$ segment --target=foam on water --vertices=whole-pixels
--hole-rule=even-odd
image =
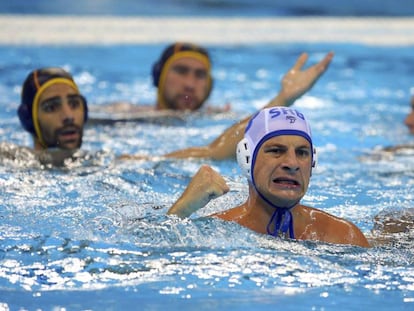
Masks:
[[[376,310],[383,308],[411,309],[414,302],[414,257],[411,231],[396,235],[391,243],[366,250],[354,247],[308,242],[286,241],[256,234],[238,226],[202,216],[240,204],[245,199],[246,183],[235,162],[160,160],[123,162],[114,161],[119,153],[163,154],[178,148],[207,143],[230,124],[261,106],[275,93],[281,74],[289,68],[301,51],[309,51],[311,63],[318,60],[331,48],[336,52],[333,64],[311,92],[294,104],[310,118],[319,160],[304,202],[355,222],[367,235],[371,234],[375,215],[385,211],[398,212],[412,205],[412,180],[414,163],[411,154],[396,154],[391,158],[371,152],[375,147],[412,140],[401,122],[408,108],[409,89],[412,85],[414,30],[412,18],[280,18],[161,18],[66,16],[4,16],[0,17],[0,87],[2,102],[0,133],[9,144],[31,146],[30,137],[22,133],[15,112],[19,99],[20,83],[30,68],[50,62],[69,68],[92,104],[98,106],[106,100],[121,98],[139,102],[152,102],[154,90],[148,77],[150,64],[166,42],[177,39],[199,42],[200,38],[212,49],[216,86],[211,102],[219,104],[231,99],[235,113],[219,117],[196,116],[163,125],[148,123],[124,123],[86,127],[84,148],[91,156],[84,160],[75,161],[62,169],[42,167],[23,151],[16,160],[0,159],[0,190],[2,197],[0,214],[0,308],[81,309],[135,308],[138,299],[142,306],[156,310],[197,308],[201,310],[269,309],[281,304],[287,310],[325,310],[343,305],[357,311],[363,306]],[[218,199],[186,221],[164,216],[165,212],[180,194],[201,163],[208,163],[225,175],[232,189],[228,195]]]

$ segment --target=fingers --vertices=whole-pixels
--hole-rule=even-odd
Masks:
[[[326,70],[329,66],[334,56],[334,54],[333,52],[329,52],[324,58],[321,62],[318,63],[318,66],[321,71],[326,71]]]
[[[228,192],[229,192],[230,189],[226,182],[222,176],[218,175],[216,181],[217,184],[222,193],[221,193],[222,195]]]
[[[168,211],[167,214],[172,215],[176,215],[181,218],[189,217],[193,213],[202,208],[212,200],[224,194],[229,191],[229,189],[222,176],[208,165],[202,165],[194,176],[181,196]]]
[[[230,190],[224,178],[217,172],[212,168],[210,166],[204,165],[199,169],[199,173],[202,177],[202,179],[205,184],[207,188],[206,190],[210,193],[210,197],[217,197],[222,195],[226,193]]]
[[[292,68],[291,70],[296,71],[300,71],[301,69],[307,61],[308,59],[308,54],[306,53],[302,53],[298,58],[295,64]]]
[[[331,51],[318,63],[311,67],[315,68],[318,72],[322,72],[326,71],[326,70],[330,64],[335,54]],[[306,63],[309,57],[310,56],[306,53],[302,53],[298,58],[295,64],[292,68],[291,71],[292,71],[296,72],[301,70]]]

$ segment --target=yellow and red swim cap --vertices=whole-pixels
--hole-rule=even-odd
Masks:
[[[48,67],[34,70],[27,77],[24,82],[21,94],[21,102],[17,112],[20,121],[24,129],[40,139],[42,138],[37,118],[37,111],[41,94],[50,86],[57,83],[64,83],[70,86],[79,92],[78,87],[74,81],[73,77],[63,69],[58,67]],[[86,123],[88,115],[87,103],[84,98],[84,119]]]
[[[208,91],[203,101],[203,102],[209,97],[212,87],[213,80],[211,74],[211,61],[208,53],[206,49],[197,45],[189,43],[173,43],[166,47],[159,59],[153,66],[152,69],[153,85],[158,88],[157,97],[158,102],[161,106],[161,107],[166,109],[169,108],[166,103],[163,97],[163,91],[166,75],[168,69],[175,60],[186,57],[194,58],[198,60],[204,64],[207,69],[208,73]]]

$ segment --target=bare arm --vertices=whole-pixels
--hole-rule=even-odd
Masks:
[[[300,55],[295,64],[284,76],[281,83],[282,88],[279,94],[270,101],[265,107],[266,108],[277,106],[291,106],[295,100],[312,88],[312,87],[327,69],[334,55],[331,51],[318,63],[302,71],[302,69],[308,59],[308,54],[304,53]],[[225,159],[235,157],[235,152],[237,144],[243,137],[245,128],[250,118],[250,116],[233,125],[227,129],[217,138],[213,142],[206,146],[198,147],[192,147],[172,152],[165,155],[166,157],[183,158],[211,158],[217,160]]]
[[[167,212],[168,215],[176,215],[181,218],[189,217],[193,213],[205,206],[212,200],[228,192],[229,188],[221,175],[209,166],[203,165],[193,177],[185,190],[181,196]]]
[[[383,148],[382,151],[389,152],[397,152],[403,150],[407,150],[414,149],[414,145],[407,144],[403,144],[403,145],[392,146],[386,147]]]

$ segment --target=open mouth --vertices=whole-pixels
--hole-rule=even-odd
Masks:
[[[65,141],[68,141],[77,140],[79,136],[79,129],[76,127],[67,127],[58,131],[58,136],[62,137]]]
[[[273,182],[282,186],[295,187],[300,186],[300,183],[297,181],[293,179],[285,178],[277,178],[273,179]]]
[[[188,106],[192,106],[194,101],[194,99],[192,95],[186,94],[182,96],[181,97],[181,98],[184,104]]]
[[[76,129],[67,129],[62,131],[61,130],[60,135],[72,135],[77,134],[78,130]]]

